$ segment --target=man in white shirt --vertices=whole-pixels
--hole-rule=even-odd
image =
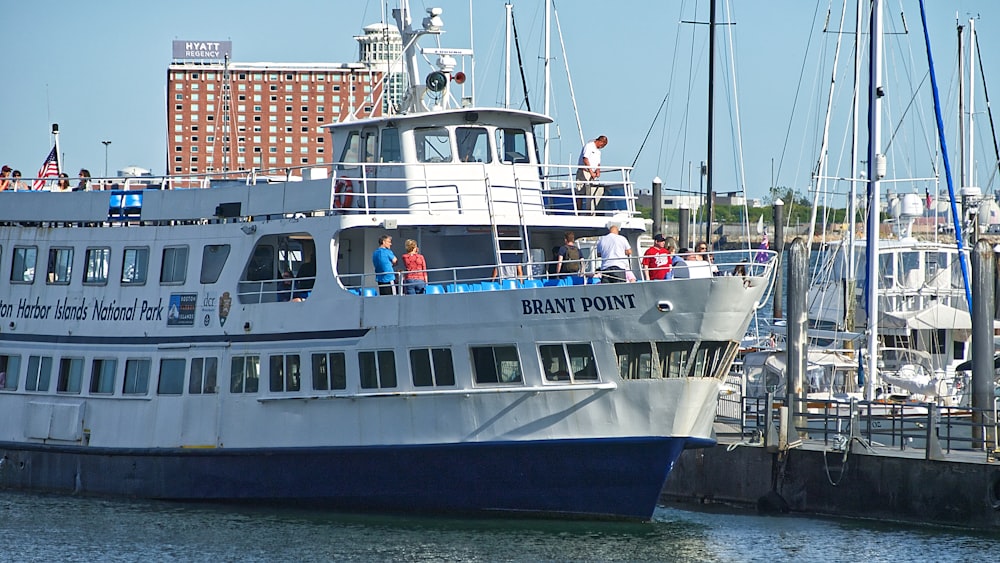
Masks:
[[[575,178],[579,183],[578,192],[583,196],[582,205],[578,206],[592,211],[594,202],[591,198],[593,187],[592,183],[599,179],[600,175],[601,150],[608,144],[607,136],[602,135],[585,144],[578,159],[578,170]]]
[[[601,266],[602,275],[601,279],[602,283],[617,283],[626,281],[625,271],[630,269],[629,257],[633,253],[627,239],[619,233],[620,227],[619,223],[610,223],[608,227],[609,233],[599,238],[596,247],[597,252],[602,259]]]

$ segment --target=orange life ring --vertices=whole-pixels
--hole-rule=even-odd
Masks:
[[[337,179],[335,186],[334,208],[350,208],[353,201],[353,189],[351,180],[346,178]]]

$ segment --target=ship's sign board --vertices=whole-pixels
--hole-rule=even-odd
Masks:
[[[223,60],[227,57],[232,58],[232,41],[192,41],[174,40],[172,43],[173,47],[172,57],[174,60],[183,59],[206,60]]]

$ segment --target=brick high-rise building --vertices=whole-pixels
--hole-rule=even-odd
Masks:
[[[168,66],[167,89],[167,173],[172,174],[199,174],[212,172],[257,170],[265,174],[300,174],[294,169],[336,161],[328,136],[321,126],[345,120],[352,112],[357,118],[383,115],[382,70],[360,63],[333,64],[289,63],[228,63],[213,50],[214,60],[189,60],[175,42],[174,61]],[[205,51],[191,51],[193,58]]]

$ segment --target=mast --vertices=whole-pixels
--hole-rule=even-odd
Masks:
[[[865,380],[865,399],[869,401],[874,400],[874,386],[877,370],[878,300],[878,257],[880,194],[880,184],[885,172],[885,156],[880,153],[881,137],[881,112],[883,91],[882,80],[882,8],[881,0],[872,0],[870,34],[869,61],[869,110],[868,121],[869,135],[867,168],[868,178],[867,269],[867,290],[866,299],[868,323],[868,357],[867,376]]]
[[[510,109],[511,83],[511,50],[512,44],[511,40],[512,32],[511,28],[512,24],[512,4],[509,2],[505,4],[505,56],[504,89],[504,103],[503,108]]]
[[[974,129],[975,97],[974,93],[975,87],[975,38],[974,19],[969,18],[968,71],[968,78],[969,82],[968,93],[968,144],[967,151],[968,159],[966,177],[967,175],[967,186],[972,187],[978,185],[975,178],[974,155]]]
[[[845,318],[845,330],[854,331],[855,317],[854,301],[856,286],[856,255],[855,251],[857,206],[858,164],[860,116],[859,116],[862,51],[863,0],[857,0],[856,7],[854,85],[853,94],[851,166],[850,199],[848,203],[849,225],[846,272],[845,296],[844,300]]]
[[[550,116],[550,96],[551,68],[550,64],[551,56],[551,18],[552,0],[545,0],[544,31],[544,91],[543,112],[546,116]],[[546,171],[550,161],[550,123],[546,122],[543,127],[544,146],[543,153],[543,161]]]
[[[966,187],[970,185],[967,181],[964,156],[965,154],[965,112],[964,108],[965,92],[965,84],[964,43],[964,30],[962,24],[957,24],[957,41],[958,59],[957,63],[958,67],[957,71],[958,77],[958,91],[957,95],[958,103],[958,131],[959,155],[963,155],[959,158],[959,171],[960,187]],[[960,227],[956,224],[956,233],[960,232]]]
[[[706,242],[711,248],[712,244],[713,202],[714,198],[713,187],[713,176],[714,106],[715,42],[716,16],[716,0],[711,0],[709,31],[709,61],[708,84],[708,103],[707,126],[708,130],[706,163],[707,167],[706,182]]]

